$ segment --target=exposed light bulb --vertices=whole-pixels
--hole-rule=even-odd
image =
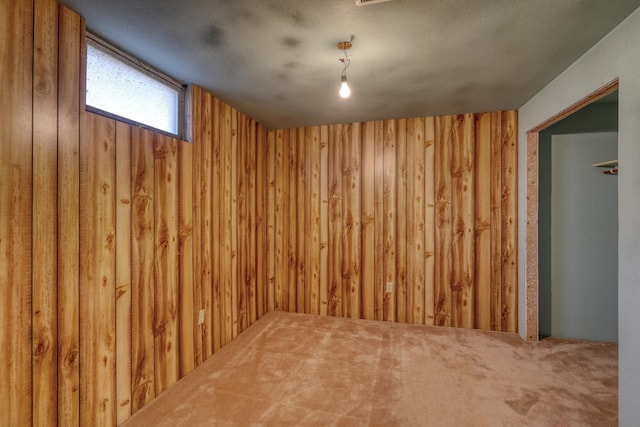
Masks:
[[[351,95],[351,91],[347,83],[347,79],[346,76],[342,76],[341,81],[341,87],[339,93],[342,98],[347,98]]]

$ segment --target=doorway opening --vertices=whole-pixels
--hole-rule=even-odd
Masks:
[[[527,132],[526,175],[527,196],[526,207],[527,220],[525,233],[526,255],[526,290],[525,294],[526,304],[526,340],[536,341],[540,338],[541,326],[545,329],[544,334],[549,330],[547,319],[541,319],[540,308],[546,317],[545,311],[549,307],[541,307],[540,293],[547,290],[540,288],[540,244],[539,224],[540,216],[539,208],[540,198],[540,148],[541,132],[560,122],[587,106],[617,91],[619,84],[616,79],[552,117]],[[617,272],[616,277],[612,279],[617,289]],[[548,257],[547,252],[543,256]],[[546,300],[542,301],[546,305]]]
[[[617,300],[618,264],[618,219],[617,180],[615,175],[602,173],[611,171],[613,167],[601,168],[592,166],[617,160],[618,120],[617,90],[603,98],[590,104],[539,133],[539,212],[538,233],[539,263],[539,336],[617,342],[617,328],[618,308]]]

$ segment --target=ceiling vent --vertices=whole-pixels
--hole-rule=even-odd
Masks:
[[[389,1],[391,0],[356,0],[356,5],[359,6],[373,5],[373,4],[385,2]]]

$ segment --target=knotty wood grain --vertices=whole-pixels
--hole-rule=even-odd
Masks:
[[[453,262],[452,275],[452,304],[453,326],[472,328],[474,316],[474,256],[473,249],[474,243],[473,169],[474,171],[473,115],[457,115],[454,120],[453,136],[452,193],[452,215],[453,225],[452,258]]]
[[[452,200],[451,176],[452,158],[452,130],[453,120],[452,116],[436,117],[435,173],[436,207],[435,219],[436,225],[435,260],[435,305],[435,324],[439,326],[451,326],[452,322],[451,316],[452,294],[451,290],[452,280],[451,246],[452,240],[451,206]]]
[[[132,412],[131,403],[132,366],[131,361],[132,352],[131,337],[132,324],[131,313],[132,306],[131,281],[132,277],[131,264],[132,218],[132,199],[131,126],[116,122],[115,150],[116,156],[116,280],[116,399],[117,423],[123,422],[130,417]]]
[[[396,130],[396,173],[397,211],[396,234],[396,279],[394,290],[396,297],[396,318],[398,322],[407,322],[407,215],[407,164],[406,160],[407,150],[407,123],[406,119],[401,119],[397,121]]]
[[[395,321],[395,310],[397,290],[396,269],[396,247],[397,243],[396,234],[397,217],[396,198],[396,175],[398,171],[396,166],[397,162],[396,131],[396,120],[385,120],[383,124],[383,214],[383,242],[384,252],[383,257],[384,273],[382,295],[383,300],[382,315],[382,320],[389,321]],[[394,288],[392,292],[386,292],[386,283],[394,283]]]
[[[248,149],[246,136],[247,128],[247,119],[245,115],[238,113],[237,133],[236,180],[236,189],[237,211],[236,215],[237,221],[236,255],[237,263],[237,277],[236,281],[237,285],[236,298],[234,303],[237,308],[237,329],[239,334],[246,329],[248,325],[247,310],[247,283],[249,279],[248,264],[248,256],[249,250],[248,245],[249,221],[247,209],[248,207],[247,176],[247,162],[246,153]]]
[[[267,175],[267,187],[266,191],[267,195],[267,205],[266,209],[267,215],[267,239],[266,243],[267,247],[266,255],[267,267],[266,271],[267,277],[265,298],[266,312],[274,311],[275,307],[275,220],[275,181],[276,177],[275,162],[275,156],[276,144],[275,131],[269,129],[266,136],[265,155],[263,158],[267,163],[266,171]]]
[[[34,46],[33,67],[33,148],[33,200],[32,291],[32,356],[33,424],[38,425],[54,425],[57,421],[57,315],[57,161],[58,29],[58,6],[54,0],[34,0],[33,39]]]
[[[503,162],[502,177],[502,266],[502,331],[517,332],[517,205],[517,111],[504,111],[503,116],[503,124],[502,141],[503,145],[502,158]]]
[[[136,412],[156,397],[155,385],[154,338],[154,314],[155,310],[154,299],[155,286],[154,277],[154,193],[154,134],[145,130],[132,128],[132,219],[133,239],[131,243],[132,249],[132,389],[132,413]]]
[[[384,277],[385,258],[384,235],[384,213],[383,209],[384,199],[384,125],[383,121],[379,120],[375,122],[374,135],[374,184],[375,188],[374,193],[374,246],[376,249],[374,255],[374,320],[384,320],[383,310],[385,288]]]
[[[154,142],[154,214],[155,218],[154,239],[155,243],[154,260],[155,301],[154,310],[155,385],[157,396],[178,380],[179,374],[178,307],[179,302],[178,271],[178,195],[177,166],[178,160],[177,151],[178,143],[176,139],[164,136],[157,136]]]
[[[274,309],[277,311],[288,311],[289,300],[288,295],[288,226],[287,228],[289,210],[287,203],[288,203],[289,151],[286,145],[288,142],[288,130],[277,130],[275,138],[275,236],[275,266]]]
[[[258,251],[257,240],[257,201],[261,192],[257,185],[257,135],[259,125],[253,120],[248,120],[248,130],[247,143],[249,147],[247,151],[248,197],[248,212],[249,238],[248,246],[249,258],[247,267],[249,276],[247,283],[248,291],[247,301],[248,307],[249,325],[255,323],[258,318],[256,297],[258,284],[257,277],[257,255]]]
[[[491,321],[491,330],[502,331],[502,113],[495,112],[491,114],[491,139],[490,144],[491,148],[491,171],[490,186],[492,190],[490,195],[491,211],[491,242],[490,255],[491,259],[490,263],[491,279],[491,309],[490,313]]]
[[[425,230],[424,197],[425,193],[424,174],[425,149],[424,144],[424,118],[416,118],[407,120],[407,174],[408,178],[407,197],[407,323],[424,324],[425,285],[424,280],[424,236]]]
[[[0,7],[0,26],[3,34],[0,38],[0,68],[0,85],[2,92],[0,99],[0,190],[0,279],[0,339],[0,395],[0,425],[30,425],[32,418],[31,304],[32,266],[31,252],[32,226],[32,105],[33,2],[4,2]]]
[[[269,252],[267,233],[268,221],[267,201],[268,187],[267,165],[268,161],[268,146],[266,143],[266,130],[263,126],[258,125],[256,141],[256,187],[257,191],[256,200],[256,272],[257,278],[256,285],[257,287],[256,292],[257,318],[262,317],[266,310],[268,275],[266,258]]]
[[[221,189],[222,176],[221,155],[221,102],[214,97],[211,112],[212,116],[211,120],[212,124],[211,147],[212,176],[210,189],[211,213],[210,221],[212,240],[211,252],[212,258],[210,262],[211,266],[211,289],[212,299],[211,308],[212,312],[209,317],[211,324],[207,327],[212,331],[213,347],[214,352],[219,351],[222,345],[221,341],[222,331],[222,309],[220,265],[221,259],[220,255],[221,251],[221,214],[222,210]],[[205,324],[207,321],[207,317],[205,312]]]
[[[212,215],[213,159],[213,124],[214,116],[212,95],[205,91],[201,98],[201,148],[201,197],[202,239],[201,254],[202,306],[204,310],[203,339],[203,357],[205,361],[214,351],[213,338],[213,291],[212,268],[213,258],[212,254],[214,242],[212,241],[213,233]]]
[[[230,152],[229,164],[230,168],[228,172],[230,176],[231,202],[231,206],[230,215],[227,221],[229,225],[230,236],[230,254],[231,258],[230,271],[230,279],[225,293],[226,303],[230,310],[231,318],[224,321],[230,323],[226,326],[231,328],[231,334],[228,338],[228,343],[238,335],[238,319],[239,315],[238,310],[238,275],[238,230],[237,226],[238,210],[238,199],[237,195],[238,181],[238,141],[242,141],[239,137],[239,116],[238,112],[235,108],[231,108],[231,129]]]
[[[361,242],[362,246],[361,253],[361,290],[362,318],[370,320],[374,320],[375,290],[375,254],[377,250],[375,246],[375,172],[375,123],[370,121],[363,124],[362,129],[361,164],[361,181],[360,185],[361,205]]]
[[[78,15],[65,7],[59,6],[58,83],[58,193],[57,197],[58,213],[58,264],[57,268],[58,332],[58,396],[57,421],[58,425],[79,426],[79,231],[79,148],[80,126],[80,60],[82,29],[81,19]]]
[[[343,296],[344,300],[343,315],[352,318],[361,318],[361,234],[360,221],[361,217],[360,196],[360,183],[361,177],[360,172],[361,152],[360,148],[361,134],[361,123],[354,123],[343,126],[343,240]]]
[[[475,132],[475,166],[474,170],[475,213],[475,316],[474,327],[480,329],[491,330],[491,194],[491,113],[476,115]]]
[[[192,167],[193,173],[192,177],[193,185],[193,208],[192,212],[193,218],[193,243],[194,251],[193,262],[194,280],[193,284],[195,317],[197,323],[198,313],[203,308],[202,283],[202,214],[201,210],[202,188],[202,175],[201,171],[202,151],[202,132],[200,124],[203,120],[202,103],[203,90],[197,86],[192,86],[192,119],[194,124],[192,132],[193,156],[193,162]],[[207,331],[204,325],[199,325],[196,323],[196,339],[194,351],[195,355],[195,366],[197,366],[205,360],[204,353],[205,352],[204,345]]]
[[[306,133],[304,128],[297,128],[297,169],[297,185],[296,206],[297,216],[296,251],[297,275],[296,279],[297,283],[296,295],[297,297],[296,306],[298,312],[305,312],[306,300],[307,300],[306,287],[305,256],[305,223],[306,213],[305,209],[306,177],[305,150],[306,144]]]
[[[342,265],[342,193],[343,189],[342,182],[342,125],[332,125],[330,129],[328,152],[328,174],[327,178],[329,190],[328,224],[328,270],[327,274],[328,286],[328,315],[335,316],[342,316],[343,308]]]
[[[287,205],[288,209],[287,214],[288,221],[287,234],[287,265],[288,311],[293,312],[297,312],[298,290],[297,257],[298,253],[296,236],[298,224],[297,209],[297,201],[298,185],[297,176],[298,172],[297,129],[288,130],[286,147],[288,152],[287,172]]]
[[[320,127],[315,126],[306,129],[305,142],[306,146],[305,157],[306,186],[305,191],[305,287],[305,299],[307,312],[311,314],[320,314],[320,148]]]
[[[425,188],[425,217],[424,221],[425,227],[424,254],[425,273],[425,323],[428,325],[434,325],[435,319],[435,250],[435,117],[427,117],[425,120],[424,137],[425,157],[425,170],[424,174]]]
[[[182,142],[178,142],[178,207],[179,229],[179,245],[178,249],[179,261],[179,311],[178,315],[179,323],[179,374],[182,378],[195,368],[195,344],[196,338],[195,333],[197,326],[197,315],[194,303],[193,235],[193,176],[192,172],[193,158],[193,144]]]
[[[319,227],[320,262],[319,265],[319,281],[320,285],[319,292],[319,314],[327,316],[328,312],[328,218],[328,151],[329,129],[326,125],[320,127],[320,164],[319,169],[320,190],[319,198],[320,204]]]
[[[80,425],[113,425],[116,421],[116,395],[115,384],[116,380],[115,315],[115,222],[115,204],[116,188],[115,165],[115,121],[89,113],[84,113],[81,118],[80,181],[80,284],[80,350]],[[151,323],[152,312],[147,320]]]
[[[221,260],[220,264],[221,278],[221,291],[222,311],[221,320],[223,329],[221,335],[221,346],[227,345],[233,338],[232,282],[233,277],[232,230],[233,226],[232,213],[232,193],[233,189],[232,172],[233,150],[231,146],[233,137],[232,118],[232,108],[225,104],[221,112],[221,168],[222,178],[221,201],[222,207],[221,230]]]

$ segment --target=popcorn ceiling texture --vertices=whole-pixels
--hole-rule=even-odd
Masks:
[[[499,0],[397,0],[358,8],[353,0],[180,0],[60,0],[86,18],[87,26],[119,47],[177,79],[196,84],[268,128],[276,129],[375,120],[517,109],[640,5],[640,0],[547,0],[525,1]],[[352,95],[347,102],[338,97],[342,67],[338,60],[341,54],[335,44],[350,39],[353,34],[352,62],[348,75]]]

